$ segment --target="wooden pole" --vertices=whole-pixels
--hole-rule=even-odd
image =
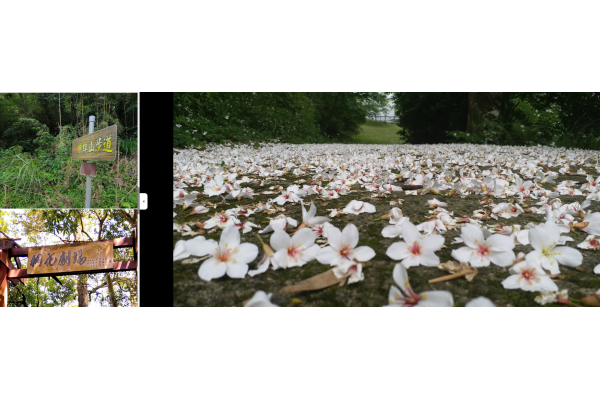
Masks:
[[[8,301],[8,267],[4,265],[0,265],[0,307],[7,307]],[[6,252],[2,250],[1,254],[2,258],[4,258]]]
[[[3,248],[0,252],[0,261],[3,261],[0,264],[0,307],[7,307],[8,303],[8,285],[9,287],[8,274],[9,270],[8,266],[10,262],[9,256],[9,252],[8,248]],[[11,242],[14,246],[14,242],[10,241],[6,241],[7,244]],[[1,246],[4,247],[9,247],[7,246]]]

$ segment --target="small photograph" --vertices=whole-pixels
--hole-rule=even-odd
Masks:
[[[137,172],[138,146],[138,93],[0,93],[0,208],[6,209],[43,208],[138,208],[138,176]]]
[[[138,307],[138,256],[137,231],[138,211],[134,209],[17,209],[13,210],[0,210],[0,307]]]

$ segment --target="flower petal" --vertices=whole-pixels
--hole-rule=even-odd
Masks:
[[[551,272],[551,274],[556,274],[560,273],[559,266],[558,268],[558,263],[554,258],[543,256],[540,257],[541,262],[541,266],[542,268]]]
[[[236,248],[240,243],[240,234],[238,228],[233,224],[225,227],[221,234],[219,246],[222,251],[226,249],[226,244],[230,248]]]
[[[342,232],[336,227],[332,225],[326,230],[326,236],[328,240],[329,246],[337,251],[341,249],[343,243],[342,242]]]
[[[495,307],[495,305],[491,300],[486,297],[480,296],[469,301],[465,306],[468,307]]]
[[[256,270],[250,270],[249,269],[248,274],[252,277],[258,274],[260,274],[266,272],[270,264],[270,258],[265,255],[265,257],[258,263],[257,268]]]
[[[420,264],[424,266],[434,267],[438,265],[440,262],[439,256],[435,255],[433,251],[426,250],[422,250],[422,254],[420,257]]]
[[[513,274],[508,277],[503,281],[502,282],[502,286],[506,289],[519,289],[520,287],[519,274]]]
[[[443,236],[441,235],[434,234],[434,235],[427,236],[421,240],[421,244],[424,250],[430,250],[433,252],[438,251],[443,245],[445,240]]]
[[[489,260],[493,263],[499,266],[503,267],[508,266],[512,264],[516,258],[515,253],[511,250],[506,251],[492,251],[488,256]],[[512,238],[506,237],[510,240]]]
[[[291,239],[291,246],[295,247],[299,245],[303,248],[307,248],[313,245],[315,241],[316,237],[313,231],[309,228],[302,228],[293,235]]]
[[[464,246],[457,249],[452,250],[451,255],[452,257],[460,262],[469,262],[470,259],[473,251],[471,247],[465,246]]]
[[[321,248],[316,244],[314,244],[304,249],[302,257],[301,257],[304,262],[308,262],[313,260],[315,259],[317,254]]]
[[[388,298],[389,304],[387,305],[396,306],[402,306],[405,302],[401,301],[404,297],[402,293],[397,287],[392,285],[389,292]]]
[[[237,262],[241,262],[247,264],[253,261],[258,255],[258,248],[255,244],[249,243],[241,243],[237,248],[237,252],[232,256]]]
[[[189,257],[190,253],[186,250],[185,249],[185,240],[179,240],[176,244],[173,253],[174,258],[173,261],[178,261]]]
[[[201,257],[210,254],[216,254],[218,249],[218,245],[216,241],[212,239],[209,239],[204,241],[196,241],[190,240],[185,242],[185,249],[192,255]]]
[[[210,281],[212,279],[219,278],[226,274],[227,268],[225,263],[219,262],[214,258],[209,258],[203,262],[199,269],[198,273],[200,278],[206,281]]]
[[[330,245],[320,249],[317,254],[316,257],[319,262],[323,264],[330,265],[336,265],[344,258],[339,254],[339,250],[334,249]]]
[[[244,278],[248,271],[249,267],[246,263],[238,261],[236,262],[228,262],[226,266],[227,271],[227,275],[232,278],[236,278],[240,279]]]
[[[281,268],[287,268],[289,264],[289,259],[287,249],[283,249],[278,251],[274,254],[273,258]]]
[[[270,302],[270,300],[271,294],[267,295],[264,291],[257,291],[253,296],[244,306],[247,307],[278,307],[278,306]]]
[[[326,217],[320,216],[319,217],[315,217],[311,218],[307,221],[309,226],[313,227],[312,226],[324,223],[330,221],[330,219]]]
[[[453,307],[454,303],[453,297],[451,293],[447,291],[428,291],[420,294],[421,299],[416,306],[423,307]]]
[[[281,249],[286,249],[290,246],[291,240],[290,236],[285,232],[277,228],[271,236],[270,241],[271,247],[276,251],[283,250]]]
[[[559,264],[571,267],[576,267],[582,264],[583,258],[582,253],[576,249],[565,246],[555,247],[552,251],[552,256]]]
[[[403,242],[396,242],[391,244],[386,251],[386,255],[394,260],[402,260],[406,258],[411,256],[412,254],[408,249],[407,243]]]
[[[484,242],[484,238],[482,230],[477,226],[473,224],[467,224],[461,228],[461,236],[464,242],[468,246],[472,248],[477,248],[479,244]]]
[[[392,238],[400,236],[402,232],[402,225],[389,225],[385,227],[384,227],[381,233],[383,237]]]
[[[421,236],[417,228],[409,221],[408,221],[403,224],[402,229],[402,235],[405,242],[408,243],[420,242],[421,240]]]
[[[355,248],[358,243],[359,239],[359,232],[357,228],[354,224],[348,224],[343,230],[342,232],[343,238],[342,240],[343,244],[349,244],[351,248]]]
[[[393,279],[398,285],[402,292],[407,293],[411,291],[412,289],[409,282],[407,270],[401,263],[397,263],[394,268],[393,273]]]
[[[374,257],[376,255],[374,250],[371,247],[367,246],[362,246],[358,247],[353,250],[354,257],[357,261],[364,262],[368,261]]]
[[[515,246],[514,238],[507,236],[499,234],[493,234],[486,239],[486,244],[490,246],[490,250],[493,252],[502,252],[512,250]]]

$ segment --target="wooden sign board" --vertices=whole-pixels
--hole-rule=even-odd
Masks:
[[[112,126],[102,129],[91,134],[85,135],[72,141],[72,160],[90,160],[113,161],[115,160],[117,151],[117,125],[112,125]]]
[[[100,269],[113,270],[113,240],[92,242],[51,246],[35,247],[28,248],[28,260],[27,275],[44,276],[50,274],[62,274],[66,275],[74,273],[83,273]]]

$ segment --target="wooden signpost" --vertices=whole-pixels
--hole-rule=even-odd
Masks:
[[[115,161],[117,150],[117,125],[113,125],[111,126],[73,140],[72,143],[72,160],[88,160],[111,161]]]
[[[49,276],[53,274],[67,274],[73,272],[99,272],[96,270],[112,270],[113,266],[113,241],[108,241],[90,242],[78,244],[67,244],[54,246],[34,247],[30,247],[28,251],[28,258],[29,262],[27,270],[28,276]]]
[[[20,247],[13,238],[0,239],[0,307],[6,307],[8,303],[8,294],[9,282],[15,285],[24,284],[27,277],[52,277],[56,279],[57,276],[113,272],[124,272],[138,269],[137,258],[137,237],[134,230],[134,238],[121,238],[104,241],[90,242],[84,242],[52,246],[34,247]],[[113,257],[113,248],[133,247],[133,260],[128,261],[114,262]],[[19,260],[22,257],[28,257],[28,267],[23,269]],[[13,266],[12,259],[16,261],[17,267]]]

